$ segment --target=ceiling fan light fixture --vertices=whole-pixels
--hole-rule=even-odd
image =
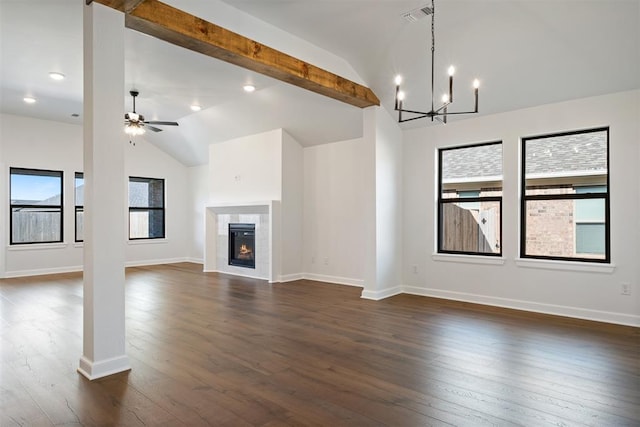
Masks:
[[[49,75],[51,79],[58,81],[64,80],[65,79],[65,75],[63,73],[57,72],[49,72]]]
[[[126,134],[130,135],[131,136],[139,136],[144,134],[145,133],[145,129],[144,128],[141,124],[137,123],[130,123],[126,125],[124,130]]]

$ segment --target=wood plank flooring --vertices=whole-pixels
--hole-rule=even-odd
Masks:
[[[76,372],[82,346],[82,279],[80,273],[0,280],[0,426],[100,425],[145,426],[475,426],[640,426],[640,329],[404,295],[377,302],[359,299],[360,289],[309,281],[270,285],[262,281],[201,272],[201,265],[187,263],[127,269],[126,282],[127,350],[133,370],[91,382]]]

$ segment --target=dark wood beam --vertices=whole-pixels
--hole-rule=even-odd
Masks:
[[[150,35],[178,46],[210,56],[332,98],[360,108],[380,105],[380,101],[371,89],[284,53],[156,0],[93,0],[96,2],[126,13],[125,22],[126,27]]]

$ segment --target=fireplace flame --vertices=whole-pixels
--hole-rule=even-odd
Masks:
[[[253,253],[252,248],[249,248],[246,244],[242,244],[239,249],[239,252],[237,258],[240,259],[250,259],[253,257]]]

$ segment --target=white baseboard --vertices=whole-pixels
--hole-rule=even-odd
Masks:
[[[408,294],[453,300],[526,311],[574,318],[616,324],[629,326],[640,327],[640,316],[595,310],[566,306],[533,302],[528,301],[504,298],[435,289],[409,286],[404,286],[403,291]]]
[[[195,258],[187,257],[186,259],[185,257],[185,262],[189,262],[191,263],[204,265],[204,260],[200,258]]]
[[[124,355],[100,361],[92,361],[83,355],[80,359],[78,371],[80,373],[88,379],[93,380],[115,374],[131,370],[131,368],[128,357]]]
[[[279,282],[283,283],[306,279],[304,273],[296,273],[294,274],[281,275],[279,278]]]
[[[78,266],[74,266],[60,267],[39,269],[25,270],[10,271],[6,271],[3,278],[11,278],[31,276],[36,276],[52,274],[70,273],[75,272],[79,272],[83,271],[83,266],[82,265]]]
[[[349,278],[334,276],[324,275],[309,273],[303,273],[303,279],[344,285],[360,287],[364,287],[364,281],[360,279]]]
[[[171,258],[167,259],[159,259],[147,260],[125,261],[125,267],[134,267],[154,265],[169,264],[185,262],[190,262],[188,258]]]
[[[389,297],[403,293],[403,288],[400,286],[395,286],[395,287],[383,289],[384,290],[374,291],[366,290],[366,289],[362,291],[361,298],[366,299],[378,301]]]

